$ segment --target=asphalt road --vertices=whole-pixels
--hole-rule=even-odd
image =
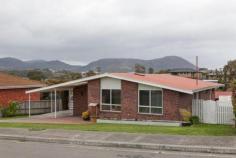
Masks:
[[[4,140],[0,140],[0,158],[235,158],[235,155],[222,155],[208,154],[194,153],[174,152],[160,151],[144,150],[130,149],[112,148],[85,146],[74,145],[64,144],[54,144],[30,142],[8,141]]]

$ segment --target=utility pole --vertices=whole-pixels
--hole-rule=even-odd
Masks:
[[[199,74],[198,60],[198,56],[196,56],[196,74],[197,72],[196,80],[196,84],[198,87]]]

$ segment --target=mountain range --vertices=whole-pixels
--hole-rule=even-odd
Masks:
[[[79,65],[71,65],[61,61],[57,60],[45,61],[47,60],[37,60],[23,61],[19,59],[8,57],[4,58],[0,58],[0,70],[19,70],[42,69],[51,69],[56,71],[65,70],[76,72],[80,72],[92,70],[96,70],[97,67],[100,67],[101,71],[104,72],[129,72],[134,71],[134,68],[135,64],[139,64],[145,66],[147,70],[149,67],[153,68],[155,71],[171,69],[183,68],[194,69],[194,65],[188,61],[180,57],[176,56],[166,56],[166,57],[149,60],[136,59],[128,58],[106,58],[91,62],[88,64],[83,66]]]

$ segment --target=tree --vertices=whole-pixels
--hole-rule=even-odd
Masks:
[[[149,75],[150,74],[153,74],[154,72],[154,70],[151,66],[148,70]]]
[[[97,73],[101,73],[101,67],[97,66],[99,67],[96,67],[96,71]]]
[[[159,74],[164,74],[168,73],[168,70],[160,70],[156,73]]]
[[[36,80],[41,81],[46,79],[46,77],[43,73],[42,71],[38,70],[31,70],[27,73],[27,77],[32,80]]]
[[[135,64],[135,72],[138,73],[145,73],[146,69],[145,71],[145,66],[144,66],[140,64]]]
[[[96,74],[93,70],[89,70],[86,74],[86,77],[88,77],[96,75]]]
[[[236,118],[236,79],[233,79],[235,80],[231,83],[232,91],[232,101],[233,109],[235,117]],[[235,121],[235,128],[236,126],[236,120]]]
[[[230,61],[226,64],[228,65],[225,65],[223,70],[224,74],[224,82],[226,87],[227,88],[225,89],[230,88],[230,82],[231,84],[236,77],[236,60],[231,60],[233,61]]]

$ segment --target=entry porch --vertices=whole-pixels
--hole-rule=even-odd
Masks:
[[[29,97],[28,101],[24,103],[26,108],[23,110],[27,109],[27,112],[29,116],[29,118],[38,118],[45,117],[49,119],[53,119],[57,118],[58,121],[61,117],[61,115],[66,116],[62,114],[67,114],[67,117],[71,119],[68,120],[77,120],[81,118],[82,112],[87,111],[88,107],[87,82],[78,83],[64,84],[59,84],[54,86],[50,86],[34,90],[29,91],[25,92],[27,93]],[[34,107],[40,107],[45,106],[48,108],[45,113],[50,113],[39,116],[34,116],[35,113],[34,113],[37,108]],[[41,93],[43,97],[40,98],[43,100],[37,101],[31,101],[31,94],[37,92]]]

